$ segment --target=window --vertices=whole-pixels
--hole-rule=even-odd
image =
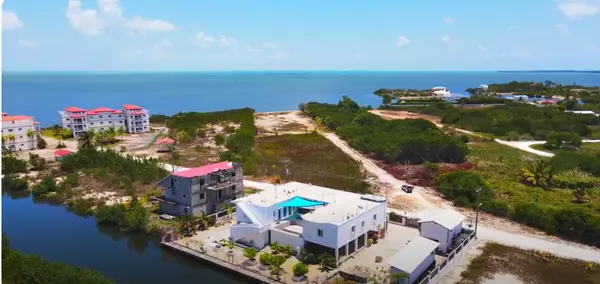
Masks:
[[[101,124],[103,124],[102,120],[100,123]]]
[[[17,129],[20,131],[23,129],[21,128]]]
[[[19,136],[20,139],[24,137],[23,136]]]
[[[186,208],[184,208],[184,212],[187,213],[188,213],[188,209]]]
[[[361,227],[364,227],[365,221],[363,221],[365,220],[361,221]]]
[[[93,125],[95,123],[92,122],[89,124]]]
[[[351,233],[354,233],[355,231],[355,226],[352,226],[351,229]]]
[[[186,198],[186,194],[183,194],[183,198]]]
[[[236,175],[236,173],[234,170],[231,175],[233,177],[237,176]]]
[[[205,184],[205,180],[201,178],[199,182],[200,185],[204,185]]]
[[[9,132],[12,132],[13,130],[14,129],[9,129]]]
[[[122,121],[119,121],[119,123],[122,123]]]
[[[107,116],[110,118],[113,116],[109,115]]]
[[[101,115],[98,117],[103,118],[103,116]]]
[[[319,237],[323,237],[323,231],[320,229],[317,230],[317,234]]]
[[[204,199],[205,197],[205,193],[200,193],[199,195],[199,199]]]
[[[374,214],[373,216],[373,220],[377,220],[377,214]]]

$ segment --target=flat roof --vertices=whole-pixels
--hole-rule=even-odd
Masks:
[[[363,195],[341,190],[334,189],[297,182],[292,182],[275,186],[274,189],[270,189],[238,199],[237,202],[244,202],[261,207],[268,207],[289,201],[296,197],[300,197],[311,200],[325,202],[325,206],[317,206],[312,212],[302,215],[302,219],[313,222],[320,223],[327,223],[340,224],[386,201],[384,197],[369,195]]]
[[[34,117],[22,115],[17,115],[13,116],[3,115],[2,117],[2,121],[10,121],[27,120],[32,120],[33,118]]]
[[[403,271],[410,274],[433,252],[438,248],[438,243],[429,239],[419,236],[418,236],[412,240],[403,248],[399,251],[386,262],[390,265],[395,268]]]
[[[434,222],[442,226],[447,229],[451,230],[462,223],[466,218],[465,216],[458,212],[450,209],[438,209],[434,210],[430,210],[424,211],[419,214],[421,218],[418,223],[430,222]]]

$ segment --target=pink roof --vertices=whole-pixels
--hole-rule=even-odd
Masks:
[[[114,110],[113,113],[116,114],[123,114],[123,111],[121,110]]]
[[[163,139],[159,139],[156,143],[158,145],[167,143],[165,144],[173,144],[176,142],[172,139],[167,137]]]
[[[131,113],[134,115],[142,115],[145,113],[138,111]]]
[[[59,157],[67,155],[74,153],[74,152],[64,149],[59,149],[61,150],[56,150],[54,153],[55,156]]]
[[[33,117],[29,116],[21,115],[11,116],[3,115],[2,117],[2,121],[9,121],[26,120],[33,119]]]
[[[90,112],[95,112],[93,113],[100,112],[114,112],[115,110],[110,108],[104,107],[98,107],[100,108],[96,108],[89,111]]]
[[[185,178],[189,178],[206,175],[210,173],[216,172],[221,170],[225,170],[233,168],[232,163],[227,161],[223,161],[225,162],[221,162],[200,167],[190,169],[183,171],[173,173],[172,175]]]
[[[78,107],[72,106],[64,109],[68,112],[84,112],[87,110]]]
[[[74,114],[76,115],[72,115],[71,118],[76,118],[74,119],[78,118],[82,118],[85,116],[81,114]]]
[[[41,123],[36,121],[34,123],[35,125],[39,125]]]
[[[541,104],[557,104],[555,101],[551,100],[542,100],[538,102]]]
[[[143,109],[139,106],[130,104],[126,104],[122,106],[124,109],[129,110],[134,110]]]

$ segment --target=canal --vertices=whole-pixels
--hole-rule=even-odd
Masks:
[[[48,260],[63,262],[73,265],[95,269],[118,283],[217,283],[221,284],[238,283],[248,283],[243,279],[237,278],[220,270],[161,247],[158,239],[141,234],[126,234],[115,227],[97,226],[93,217],[85,218],[69,212],[65,207],[34,202],[31,196],[18,196],[2,194],[2,232],[6,233],[13,248],[23,252],[36,254]]]

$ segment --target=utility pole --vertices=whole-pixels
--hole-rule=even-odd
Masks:
[[[285,175],[286,183],[289,182],[289,176],[291,172],[290,171],[288,165],[290,161],[288,160],[284,160],[283,163],[284,163],[285,171]]]
[[[475,230],[475,238],[477,238],[478,219],[481,203],[479,202],[480,198],[479,199],[480,191],[483,189],[480,187],[476,189],[477,196],[476,200],[477,204],[476,211]]]

